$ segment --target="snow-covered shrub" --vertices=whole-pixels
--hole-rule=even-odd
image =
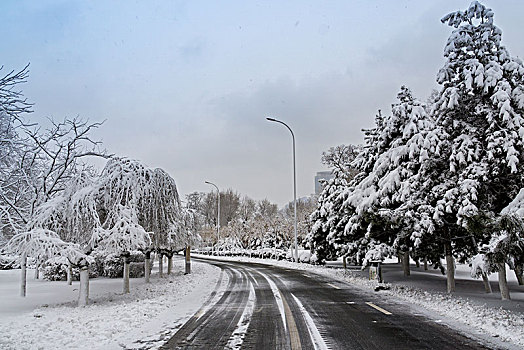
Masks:
[[[311,251],[307,250],[299,250],[299,262],[308,263],[310,262],[311,256]]]
[[[113,254],[109,254],[103,261],[103,276],[111,278],[119,278],[123,277],[123,266],[124,262],[123,258],[119,255]],[[144,254],[138,251],[132,251],[129,257],[130,265],[135,265],[134,269],[137,271],[134,274],[133,269],[130,268],[130,277],[134,278],[144,276],[144,261],[145,257]],[[142,271],[138,273],[138,268],[136,264],[141,264]]]
[[[51,259],[45,262],[42,267],[42,274],[44,280],[53,281],[67,281],[67,265],[62,262]],[[89,278],[97,278],[99,275],[96,269],[94,264],[90,264],[88,268],[89,272]],[[76,267],[72,267],[72,281],[80,281],[80,270]]]
[[[119,278],[123,277],[123,259],[119,256],[115,254],[110,254],[110,255],[106,257],[104,261],[103,276],[111,278]]]
[[[94,262],[90,265],[90,270],[91,268],[95,270],[99,276],[104,276],[104,269],[106,256],[99,253],[100,252],[96,252],[91,256],[94,258]]]
[[[299,249],[298,252],[298,256],[299,262],[308,263],[310,262],[311,255],[311,251],[307,250]],[[286,259],[293,262],[294,258],[295,252],[294,248],[289,248],[286,254]]]
[[[46,264],[43,268],[42,273],[44,280],[53,281],[67,281],[67,276],[66,267],[61,264],[54,263],[50,264]],[[80,279],[79,278],[79,272],[76,268],[76,280]],[[73,271],[73,280],[75,280],[75,271]]]
[[[10,255],[0,255],[0,270],[5,270],[16,269],[20,268],[19,260],[17,257]]]
[[[131,278],[135,278],[144,277],[145,273],[145,263],[143,262],[131,262],[130,265],[130,276]]]

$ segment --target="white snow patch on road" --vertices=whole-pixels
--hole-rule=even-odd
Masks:
[[[149,339],[144,339],[151,349],[156,341],[167,336],[176,330],[176,322],[192,316],[209,296],[218,281],[220,269],[207,264],[192,262],[192,274],[183,275],[185,260],[174,260],[174,274],[165,278],[152,277],[150,284],[132,282],[131,294],[121,294],[122,283],[121,279],[92,279],[90,305],[83,307],[76,307],[77,291],[72,293],[73,286],[69,286],[62,282],[37,281],[39,285],[51,296],[50,300],[57,301],[52,296],[56,293],[60,294],[62,289],[66,290],[64,303],[44,305],[28,312],[26,307],[20,308],[19,312],[12,308],[7,313],[3,313],[0,322],[0,349],[119,349],[137,339],[149,335]],[[96,292],[98,286],[106,292],[101,295]],[[28,293],[36,290],[39,286],[32,286]],[[3,285],[1,291],[10,290]],[[151,333],[152,327],[157,333]]]
[[[254,308],[256,297],[255,291],[252,283],[250,281],[249,284],[250,288],[249,292],[248,301],[238,322],[236,327],[225,348],[228,349],[240,349],[244,339],[251,320]]]

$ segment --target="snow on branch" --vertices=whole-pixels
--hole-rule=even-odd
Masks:
[[[120,254],[134,250],[147,248],[151,243],[150,233],[145,231],[143,227],[138,224],[138,220],[134,210],[119,204],[116,206],[117,210],[112,213],[112,226],[107,229],[100,227],[96,228],[93,233],[90,244],[93,247],[102,247],[103,250],[108,253]]]
[[[25,130],[32,143],[32,156],[25,160],[32,163],[31,172],[27,175],[31,178],[36,191],[36,198],[34,198],[34,206],[37,206],[65,188],[68,182],[74,175],[79,159],[89,156],[109,157],[105,151],[100,149],[100,142],[91,138],[90,133],[103,123],[89,123],[78,118],[73,118],[57,123],[51,119],[51,127],[43,132],[38,128]]]
[[[4,248],[5,252],[21,255],[26,255],[41,260],[46,260],[54,257],[61,256],[67,257],[71,261],[75,261],[85,256],[78,245],[71,243],[65,242],[60,238],[56,232],[47,229],[39,228],[35,228],[30,231],[19,233],[14,236],[9,240]]]
[[[115,157],[109,160],[100,177],[98,186],[101,199],[101,205],[106,211],[106,215],[102,219],[101,226],[107,228],[113,225],[112,220],[118,218],[119,204],[132,208],[141,227],[150,232],[154,232],[152,244],[157,248],[168,248],[175,232],[182,232],[176,228],[171,227],[182,222],[180,201],[174,179],[161,169],[152,169],[147,167],[135,160]]]
[[[502,215],[510,215],[512,214],[522,218],[524,218],[524,188],[520,189],[519,193],[517,195],[501,212]]]
[[[4,114],[24,125],[24,123],[20,118],[21,114],[26,113],[32,113],[31,105],[23,95],[21,91],[16,90],[17,86],[22,83],[25,83],[28,76],[28,72],[29,64],[21,70],[17,72],[13,70],[6,74],[0,78],[0,114]],[[2,71],[3,66],[0,69]]]

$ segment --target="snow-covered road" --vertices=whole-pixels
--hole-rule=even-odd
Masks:
[[[414,312],[412,307],[380,294],[369,293],[345,283],[307,272],[267,265],[212,260],[211,263],[221,268],[229,278],[227,288],[207,302],[161,349],[187,348],[308,349],[484,349],[494,347],[483,340],[464,335],[419,312]]]

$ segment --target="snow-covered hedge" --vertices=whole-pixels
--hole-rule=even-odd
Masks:
[[[119,278],[123,277],[123,267],[124,262],[122,257],[118,255],[114,254],[109,254],[103,261],[103,271],[102,276],[113,278]],[[133,251],[129,257],[130,265],[130,277],[135,278],[144,276],[144,265],[145,255],[138,251]]]
[[[67,281],[67,266],[61,263],[57,262],[46,262],[43,267],[42,273],[43,275],[43,279],[51,281]],[[77,268],[72,268],[72,281],[80,281],[80,270]],[[98,272],[93,265],[90,265],[88,271],[89,269],[89,278],[95,278],[99,276]]]
[[[114,278],[123,278],[123,258],[115,254],[111,254],[107,256],[95,255],[94,262],[89,265],[89,278],[95,278],[99,276]],[[49,259],[43,266],[43,278],[52,281],[65,281],[67,278],[67,261],[60,259]],[[145,266],[144,261],[145,257],[140,251],[133,251],[130,256],[130,277],[135,278],[144,277],[144,272]],[[73,266],[72,271],[73,280],[78,281],[79,279],[79,269]]]
[[[18,257],[10,255],[0,255],[0,270],[5,270],[16,269],[20,268],[19,260]]]

